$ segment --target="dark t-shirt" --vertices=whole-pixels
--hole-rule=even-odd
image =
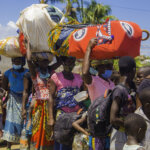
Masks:
[[[29,83],[28,94],[30,95],[32,92],[32,81],[31,76],[29,72],[26,72],[24,76],[25,79],[26,77]]]
[[[137,90],[137,94],[138,93],[144,89],[148,87],[150,87],[150,79],[144,79],[139,86]]]
[[[133,113],[134,112],[136,108],[135,99],[135,93],[134,95],[132,91],[134,91],[132,88],[131,90],[124,86],[120,85],[118,87],[117,85],[113,92],[112,97],[113,100],[117,98],[121,99],[120,100],[120,104],[119,109],[120,107],[119,114],[117,114],[121,117],[125,117],[126,116],[130,113]]]

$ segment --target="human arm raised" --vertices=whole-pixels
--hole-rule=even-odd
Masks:
[[[87,84],[91,84],[92,82],[92,77],[90,73],[89,74],[90,64],[90,57],[93,47],[96,46],[97,42],[97,38],[94,38],[90,40],[88,44],[88,45],[84,58],[83,62],[82,73],[83,81]]]

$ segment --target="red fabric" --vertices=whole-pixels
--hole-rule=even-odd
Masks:
[[[91,56],[92,59],[108,59],[113,58],[117,56],[119,56],[117,57],[129,55],[127,56],[135,57],[139,55],[140,55],[140,46],[142,35],[142,31],[138,25],[132,22],[122,21],[111,21],[110,25],[111,27],[111,35],[115,36],[113,37],[115,38],[111,41],[104,41],[103,39],[99,39],[99,42],[105,42],[103,43],[105,44],[101,43],[93,48]],[[96,38],[97,36],[97,32],[100,31],[101,31],[102,34],[108,36],[107,28],[105,27],[105,23],[104,25],[97,25],[85,28],[86,32],[85,31],[83,35],[82,37],[81,35],[83,29],[78,30],[73,33],[72,34],[69,40],[69,50],[68,54],[71,56],[73,56],[79,59],[84,57],[87,47],[88,44],[91,38]],[[76,33],[78,32],[79,37],[81,36],[79,39],[75,38],[75,33]],[[127,33],[131,31],[131,36]]]
[[[24,42],[24,36],[22,32],[19,34],[19,41],[20,51],[24,56],[26,53],[26,48]]]

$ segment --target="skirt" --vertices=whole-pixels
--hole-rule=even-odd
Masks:
[[[32,114],[32,130],[31,145],[30,149],[37,150],[49,150],[53,149],[53,146],[54,142],[52,138],[51,139],[53,132],[49,125],[47,125],[48,119],[48,101],[42,100],[36,100],[36,101]]]
[[[10,142],[19,143],[22,129],[23,127],[23,122],[21,114],[22,106],[22,94],[16,94],[11,92],[9,95],[8,102],[7,100],[6,115],[6,119],[4,128],[3,135],[2,139],[7,141]]]

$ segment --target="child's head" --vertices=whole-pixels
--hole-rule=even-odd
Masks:
[[[139,68],[138,73],[137,71],[136,83],[137,85],[141,85],[140,84],[143,80],[145,78],[149,75],[150,75],[150,66],[147,66]]]
[[[125,119],[124,123],[125,131],[127,135],[127,136],[131,136],[135,138],[135,140],[139,143],[144,139],[147,128],[147,125],[145,120],[144,119],[144,118],[137,114],[132,113],[128,115]]]
[[[146,87],[148,88],[145,88],[141,91],[139,93],[139,99],[142,105],[142,108],[145,114],[149,119],[150,117],[150,87]]]
[[[66,56],[62,57],[63,65],[64,71],[67,72],[72,72],[73,69],[75,65],[76,58],[74,57],[64,57]]]
[[[126,76],[128,81],[130,81],[128,82],[132,81],[135,76],[136,70],[136,64],[133,58],[129,56],[124,56],[120,58],[119,63],[119,71],[121,76]]]

